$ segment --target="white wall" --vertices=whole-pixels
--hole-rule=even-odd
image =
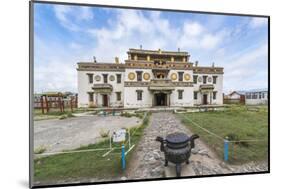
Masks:
[[[89,105],[89,99],[88,92],[94,92],[92,88],[94,84],[100,84],[104,83],[102,74],[108,74],[108,84],[112,84],[113,89],[112,93],[109,96],[109,102],[111,106],[123,106],[124,92],[124,72],[96,71],[78,71],[78,107],[88,107]],[[89,73],[93,74],[93,83],[89,83],[87,73]],[[116,92],[121,92],[121,101],[116,101]],[[98,94],[98,106],[102,106],[102,96]],[[117,83],[117,79],[116,74],[121,74],[121,83],[119,84]],[[100,81],[96,81],[94,77],[98,75],[102,78]],[[114,75],[115,79],[114,81],[110,81],[110,79],[109,79],[111,75]],[[96,96],[94,93],[94,102],[96,102]]]
[[[147,107],[151,107],[152,105],[152,99],[153,95],[151,93],[148,89],[147,87],[126,87],[124,90],[124,107],[127,108]],[[137,100],[137,94],[136,90],[143,90],[142,95],[142,100]]]
[[[149,90],[145,87],[124,87],[124,81],[137,81],[136,71],[142,71],[142,82],[148,82],[155,77],[150,69],[126,69],[125,72],[99,71],[78,71],[78,107],[89,107],[89,99],[88,92],[93,92],[92,88],[94,84],[100,84],[104,83],[102,74],[108,74],[108,83],[113,86],[113,90],[109,97],[110,106],[138,107],[152,107],[152,100],[153,96]],[[170,102],[170,106],[192,106],[195,104],[202,104],[202,96],[199,92],[197,100],[193,100],[193,91],[199,91],[199,87],[203,82],[198,82],[192,87],[178,87],[171,93]],[[223,81],[223,74],[216,74],[217,78],[217,82],[214,86],[214,91],[217,91],[217,96],[216,100],[212,99],[212,104],[223,104],[223,97],[222,93]],[[94,94],[94,101],[98,106],[102,106],[102,95],[98,94]],[[141,90],[139,89],[143,90],[143,101],[137,101],[137,95],[136,90]],[[192,70],[184,70],[184,74],[190,74],[190,81],[193,81],[193,75]],[[89,82],[87,73],[93,73],[93,82],[91,85]],[[122,76],[120,84],[117,84],[116,74],[121,74]],[[135,73],[135,77],[134,80],[129,80],[128,75],[131,72]],[[145,81],[143,78],[144,73],[150,73],[150,79]],[[183,90],[183,99],[178,99],[178,90]],[[121,92],[121,101],[116,101],[116,92]],[[168,75],[169,80],[173,73],[178,73],[180,70],[171,70]],[[94,77],[98,75],[102,78],[100,81],[96,81]],[[110,75],[114,75],[115,79],[113,82],[109,80]],[[208,74],[195,74],[199,77]],[[209,82],[207,78],[207,84],[213,84],[213,81]],[[209,73],[208,77],[212,77],[213,75]],[[210,102],[210,98],[208,94],[208,103]],[[178,81],[178,76],[176,80],[172,82]]]
[[[267,104],[268,102],[268,100],[266,99],[245,99],[245,104],[248,105],[252,105]]]
[[[202,104],[202,94],[200,94],[199,89],[200,85],[203,85],[203,76],[208,76],[206,84],[212,84],[214,85],[214,90],[212,90],[217,92],[216,99],[212,99],[212,104],[221,105],[223,104],[223,74],[193,74],[198,76],[197,80],[197,84],[194,84],[194,91],[198,91],[198,93],[197,100],[194,100],[194,104]],[[213,79],[212,76],[217,76],[216,84],[213,84]],[[198,81],[200,76],[201,78],[202,76],[202,81],[200,82]],[[210,77],[212,78],[210,82],[208,81],[208,77]],[[208,94],[208,103],[210,100],[210,98]],[[192,79],[193,81],[193,78]]]
[[[247,98],[249,94],[249,93],[246,94],[246,98],[245,101],[246,105],[256,105],[263,104],[267,104],[268,102],[267,92],[260,92],[265,95],[264,96],[262,99],[262,95],[260,99],[259,97],[259,92],[252,92],[250,93],[252,97],[255,93],[256,95],[256,99],[248,98]]]
[[[176,87],[178,88],[174,88],[176,89],[172,91],[170,99],[170,106],[193,106],[193,88],[191,87]],[[183,97],[182,99],[178,99],[178,90],[183,90]]]

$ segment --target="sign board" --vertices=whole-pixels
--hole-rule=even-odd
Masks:
[[[120,129],[120,130],[113,132],[112,139],[113,137],[113,142],[121,142],[125,141],[126,137],[126,129]]]

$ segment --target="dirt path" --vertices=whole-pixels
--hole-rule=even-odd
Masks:
[[[69,150],[77,148],[82,145],[86,145],[95,143],[101,140],[100,131],[110,131],[112,132],[121,128],[125,128],[134,127],[140,124],[141,120],[136,117],[130,117],[130,118],[119,116],[102,116],[93,115],[89,116],[82,116],[65,119],[61,120],[57,119],[50,120],[34,121],[34,150],[41,146],[46,148],[46,152],[59,152],[63,150]]]
[[[144,130],[144,134],[141,140],[135,150],[127,172],[127,179],[140,179],[159,178],[164,177],[165,168],[164,165],[164,154],[160,150],[160,143],[156,142],[155,140],[157,136],[165,137],[167,134],[175,132],[183,132],[190,136],[192,134],[181,122],[174,114],[166,112],[162,112],[158,113],[153,113],[151,117],[151,121],[149,126]],[[195,147],[191,156],[189,166],[191,166],[193,171],[189,175],[203,175],[220,174],[240,172],[244,172],[263,171],[267,169],[267,164],[262,162],[259,166],[252,163],[240,166],[232,166],[226,165],[223,161],[218,158],[214,152],[210,149],[198,138],[195,142]],[[189,176],[188,174],[183,176]]]

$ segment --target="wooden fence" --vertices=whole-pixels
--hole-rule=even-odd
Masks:
[[[42,110],[42,114],[47,113],[52,109],[55,109],[61,111],[59,112],[64,112],[65,110],[65,108],[70,108],[70,109],[72,112],[74,108],[77,108],[77,95],[73,96],[70,96],[66,98],[62,98],[64,97],[59,95],[55,96],[51,96],[43,95],[34,99],[34,108],[36,109],[40,109]]]

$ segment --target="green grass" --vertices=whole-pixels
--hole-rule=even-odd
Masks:
[[[73,112],[72,112],[70,108],[66,108],[64,112],[60,112],[60,110],[58,109],[50,109],[50,110],[47,114],[45,111],[44,115],[41,110],[42,109],[34,109],[34,121],[46,120],[51,119],[64,119],[72,117],[74,117],[73,113],[76,113],[84,112],[86,110],[78,109],[73,109]]]
[[[183,123],[195,133],[199,135],[201,139],[215,151],[219,157],[223,158],[223,140],[217,138],[209,134],[203,130],[193,124],[190,120],[198,124],[204,128],[224,138],[228,137],[228,140],[250,140],[261,139],[265,141],[253,142],[242,142],[230,143],[229,148],[229,153],[230,163],[243,163],[251,161],[256,161],[263,160],[267,159],[268,140],[268,113],[266,107],[264,106],[256,111],[248,110],[248,107],[244,106],[232,106],[225,111],[221,112],[213,112],[191,113],[183,114],[179,115]]]
[[[121,149],[117,149],[104,158],[101,156],[108,151],[107,150],[101,151],[82,152],[76,153],[61,154],[38,158],[34,160],[35,174],[34,173],[35,182],[46,183],[46,184],[55,183],[64,180],[76,181],[93,178],[100,179],[107,179],[109,180],[113,178],[118,177],[125,175],[121,168]],[[131,137],[131,144],[137,144],[141,137],[144,129],[148,124],[149,116],[148,116],[143,119],[142,124],[137,127],[130,129]],[[109,139],[105,139],[104,141],[95,144],[91,144],[86,146],[82,146],[75,150],[84,150],[102,148],[109,148]],[[127,164],[129,163],[133,149],[126,157]],[[120,147],[122,144],[113,144],[113,147]],[[126,145],[126,150],[128,150],[128,145]]]

